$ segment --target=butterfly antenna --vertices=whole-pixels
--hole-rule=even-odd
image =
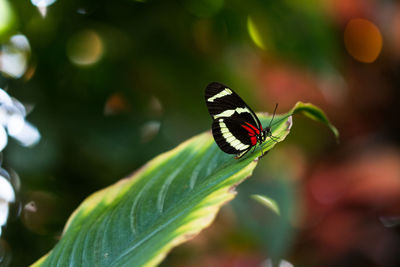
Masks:
[[[274,120],[274,119],[278,105],[278,103],[276,103],[273,114],[272,118],[268,127],[270,128],[273,120]]]
[[[283,120],[284,120],[293,115],[293,113],[289,114],[286,116],[285,116],[274,123],[272,125],[272,123],[274,119],[278,104],[276,104],[272,118],[268,127],[271,128],[271,126],[272,126],[282,121]],[[273,142],[277,143],[280,139],[281,138],[272,135],[272,134],[271,132],[270,138]]]
[[[286,116],[280,119],[271,125],[269,126],[272,126],[282,121],[282,120],[286,119],[294,114],[292,113],[290,114],[289,114]]]

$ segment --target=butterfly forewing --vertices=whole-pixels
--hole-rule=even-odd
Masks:
[[[261,125],[255,113],[251,109],[232,89],[227,86],[217,82],[213,82],[208,85],[205,92],[205,98],[208,109],[210,114],[214,120],[220,118],[227,117],[238,120],[242,121],[246,121],[257,127],[257,128],[261,128]]]

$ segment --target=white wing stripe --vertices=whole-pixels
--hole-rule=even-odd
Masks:
[[[226,110],[221,113],[214,115],[214,119],[216,119],[222,117],[229,117],[233,115],[236,111],[238,114],[245,113],[251,113],[248,108],[242,108],[241,107],[234,109],[230,110]]]
[[[231,95],[232,93],[232,91],[230,89],[226,88],[220,92],[212,97],[208,98],[207,101],[210,102],[214,102],[215,99],[223,97],[227,95]]]
[[[220,119],[219,121],[219,125],[221,129],[221,132],[226,141],[229,145],[237,150],[244,150],[248,148],[250,146],[245,144],[244,144],[234,136],[228,131],[223,131],[223,129],[228,129],[226,125],[223,121],[223,119]]]

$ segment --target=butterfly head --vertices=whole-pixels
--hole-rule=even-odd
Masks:
[[[264,134],[265,139],[267,137],[273,136],[272,135],[272,131],[271,127],[267,127],[267,128],[263,130]]]
[[[259,142],[260,144],[265,141],[267,137],[271,137],[272,136],[272,132],[271,127],[266,127],[266,128],[262,130],[260,135],[259,138]]]

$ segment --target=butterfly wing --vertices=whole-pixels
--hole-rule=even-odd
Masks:
[[[261,123],[255,113],[251,109],[232,89],[227,86],[217,82],[212,82],[206,87],[205,94],[205,98],[208,110],[214,121],[220,118],[230,118],[234,120],[243,121],[248,122],[253,125],[258,129],[262,129]]]
[[[251,130],[251,126],[248,126],[245,121],[241,121],[227,117],[219,118],[213,121],[212,126],[212,132],[214,139],[221,150],[229,154],[240,154],[246,152],[250,149],[257,143],[257,139],[255,135],[256,130]]]

